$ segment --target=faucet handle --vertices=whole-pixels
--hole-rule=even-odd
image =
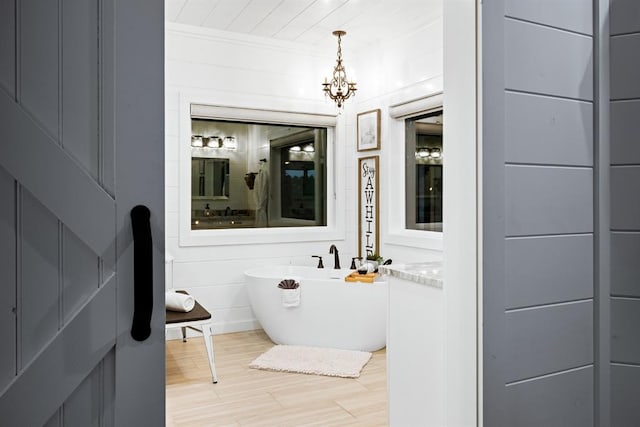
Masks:
[[[355,260],[357,260],[361,261],[362,259],[362,257],[352,257],[352,259],[350,267],[351,270],[356,270],[357,268],[356,263],[355,265]]]
[[[317,255],[313,255],[312,257],[316,258],[320,258],[319,259],[318,263],[317,268],[324,268],[322,257]]]

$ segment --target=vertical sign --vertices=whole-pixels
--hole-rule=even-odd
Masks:
[[[358,182],[359,194],[359,256],[365,258],[369,255],[378,254],[379,232],[379,211],[378,207],[379,199],[378,191],[379,179],[378,169],[379,161],[379,156],[373,156],[358,159],[359,165],[358,170],[359,178]]]

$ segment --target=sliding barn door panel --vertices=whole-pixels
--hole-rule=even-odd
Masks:
[[[100,75],[98,52],[98,2],[82,0],[65,0],[62,4],[62,35],[64,45],[73,45],[74,49],[65,49],[62,53],[62,127],[64,146],[84,167],[94,178],[99,179],[99,161],[100,157],[98,120],[99,116],[99,90],[98,83]],[[82,121],[77,119],[83,117]]]
[[[596,382],[594,323],[595,319],[595,253],[594,176],[597,143],[594,122],[594,13],[592,0],[542,1],[522,0],[490,0],[481,3],[482,35],[483,157],[482,176],[483,260],[483,424],[491,427],[536,426],[586,427],[595,424]]]
[[[153,222],[164,225],[162,176],[164,172],[162,150],[154,150],[163,137],[163,4],[150,0],[9,0],[0,2],[0,139],[0,291],[0,424],[4,426],[60,426],[162,425],[164,418],[164,334],[162,292],[154,292],[153,336],[144,343],[135,343],[130,335],[134,283],[130,209],[138,203],[151,208],[154,245],[154,289],[164,289],[162,270],[164,230]]]
[[[640,33],[640,4],[635,0],[611,0],[610,21],[612,35],[635,33]]]
[[[559,375],[553,375],[532,381],[526,381],[507,386],[506,391],[506,400],[507,422],[504,426],[515,427],[543,427],[588,426],[593,425],[593,367],[587,367]]]
[[[7,201],[0,204],[0,255],[0,295],[0,336],[4,340],[0,348],[0,391],[16,376],[16,236],[15,195],[15,180],[0,167],[0,200]]]
[[[0,4],[0,58],[3,58],[0,62],[0,87],[6,91],[13,97],[15,94],[15,20],[15,2],[11,1],[2,1]]]
[[[505,27],[505,89],[584,100],[593,100],[593,90],[592,38],[522,21],[507,18],[504,23]]]
[[[640,52],[640,33],[617,36],[611,38],[611,98],[617,100],[624,99],[626,100],[640,98],[640,79],[637,78],[640,73],[640,61],[637,56],[630,52]]]
[[[554,0],[505,0],[505,16],[514,17],[547,25],[551,27],[558,27],[580,33],[591,35],[593,31],[591,0],[563,0],[561,3]]]
[[[115,216],[115,206],[113,198],[107,193],[99,183],[89,177],[86,171],[71,157],[69,153],[56,144],[55,140],[44,132],[24,110],[6,96],[0,96],[0,115],[7,119],[5,130],[9,135],[20,134],[29,144],[0,144],[0,164],[67,226],[84,241],[97,254],[106,256],[115,252],[114,244],[115,225],[110,221],[102,221],[96,226],[98,218]],[[81,204],[83,208],[78,208],[77,204]]]
[[[59,17],[58,2],[34,0],[21,0],[18,15],[20,19],[18,24],[20,39],[18,56],[20,60],[19,67],[19,101],[35,120],[43,126],[47,133],[57,140],[59,139],[60,66],[59,57],[60,47],[58,42],[59,38]]]
[[[611,339],[611,427],[628,427],[640,425],[640,407],[637,402],[640,391],[640,259],[640,146],[638,136],[640,128],[640,82],[638,78],[640,71],[640,3],[633,0],[612,0],[610,12],[611,35],[610,40],[610,65],[611,87],[610,99],[611,121],[610,209],[611,213],[610,233],[611,247],[611,289],[610,293],[611,321],[610,329]]]
[[[638,325],[640,325],[640,300],[636,299],[627,299],[614,297],[611,301],[611,361],[614,363],[640,364],[640,335],[638,332]]]
[[[640,298],[640,262],[638,262],[638,254],[640,254],[640,233],[635,233],[613,232],[611,235],[611,295],[616,296]]]
[[[611,226],[613,230],[623,230],[628,231],[633,230],[640,231],[640,166],[627,166],[613,167],[611,170]]]
[[[62,254],[63,276],[63,322],[67,322],[73,316],[98,288],[100,284],[100,259],[93,251],[68,229],[64,226],[63,231],[63,250]]]
[[[104,425],[102,419],[103,409],[105,405],[103,393],[104,385],[105,360],[111,360],[106,358],[99,364],[69,397],[62,406],[62,411],[64,415],[64,427],[100,427]]]
[[[113,396],[111,392],[104,393],[104,390],[113,390],[114,357],[112,350],[84,380],[47,422],[44,427],[92,427],[113,426]]]
[[[592,301],[522,310],[508,312],[505,316],[507,337],[506,341],[505,372],[507,382],[512,382],[584,366],[593,363],[593,306]]]
[[[506,93],[505,98],[505,138],[510,142],[505,148],[506,161],[512,163],[530,163],[556,165],[585,166],[593,166],[593,128],[592,124],[593,108],[591,103],[580,101],[561,99],[544,96],[520,93]]]
[[[26,366],[54,336],[61,325],[60,318],[61,310],[59,298],[60,294],[60,229],[58,219],[23,187],[20,199],[20,224],[19,243],[21,250],[20,254],[19,313],[19,324],[21,351],[20,367]]]
[[[512,238],[505,240],[505,256],[506,308],[511,309],[585,299],[593,297],[593,237],[589,235],[579,235],[575,236],[567,236]]]
[[[511,236],[580,233],[589,233],[593,231],[593,206],[592,169],[575,169],[548,167],[508,165],[505,170],[506,222],[506,235]]]
[[[640,164],[640,143],[638,137],[640,130],[640,100],[631,100],[627,101],[611,102],[611,163],[614,165],[625,165]]]
[[[613,364],[611,367],[611,427],[636,427],[640,425],[640,406],[638,403],[638,397],[640,394],[640,366],[634,366]]]

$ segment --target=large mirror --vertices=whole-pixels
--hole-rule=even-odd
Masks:
[[[229,186],[230,170],[229,159],[219,158],[192,157],[192,198],[204,200],[208,199],[213,200],[228,199],[230,195],[229,192]]]
[[[327,128],[289,125],[224,121],[191,117],[191,230],[237,228],[302,227],[327,226]]]

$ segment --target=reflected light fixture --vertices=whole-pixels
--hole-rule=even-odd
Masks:
[[[357,89],[355,82],[348,82],[345,69],[342,63],[341,40],[342,36],[346,35],[346,32],[341,30],[335,30],[332,34],[338,37],[338,47],[336,64],[333,71],[333,76],[330,82],[325,78],[324,84],[322,82],[324,94],[336,102],[338,108],[342,107],[345,100],[354,95]]]
[[[223,141],[223,148],[230,150],[234,150],[237,149],[237,142],[234,136],[226,136]]]
[[[220,138],[217,136],[211,136],[207,138],[205,138],[206,142],[205,146],[209,148],[220,148]]]
[[[301,151],[301,147],[296,145],[297,146],[293,146],[289,148],[289,152],[299,152]]]
[[[422,147],[417,150],[415,154],[418,157],[424,159],[432,159],[436,160],[442,158],[442,152],[440,148],[436,147],[434,148]]]
[[[194,147],[203,147],[203,137],[200,135],[192,135],[191,140],[191,146]]]
[[[311,144],[307,144],[303,149],[305,152],[310,153],[315,152],[314,146]]]

